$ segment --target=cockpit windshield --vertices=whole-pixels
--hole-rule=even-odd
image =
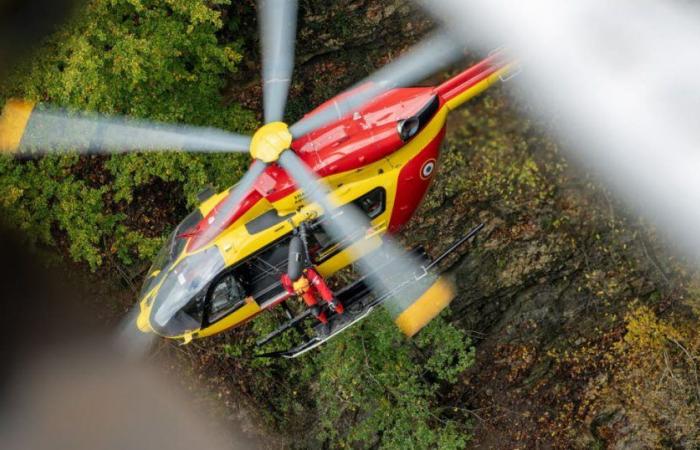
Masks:
[[[188,215],[175,229],[170,235],[154,260],[152,265],[148,272],[139,296],[140,300],[159,284],[172,262],[176,260],[184,248],[187,240],[182,235],[201,220],[202,216],[200,210],[195,210]]]
[[[218,247],[214,246],[187,256],[178,261],[186,245],[187,237],[183,235],[201,220],[202,216],[200,210],[195,210],[184,219],[171,234],[154,260],[143,286],[140,297],[143,301],[145,296],[154,295],[147,301],[152,305],[150,315],[151,326],[160,334],[168,336],[176,336],[197,328],[201,325],[201,309],[207,286],[224,269],[225,264]],[[150,292],[158,286],[156,293]]]
[[[170,258],[170,252],[169,250],[175,237],[174,233],[170,235],[154,260],[149,270],[139,295],[139,299],[141,299],[151,291],[162,279],[171,261]]]
[[[214,246],[186,257],[167,270],[162,283],[153,302],[151,314],[151,325],[160,333],[168,336],[177,335],[198,328],[201,324],[201,317],[184,310],[193,302],[203,302],[207,287],[224,268],[225,264],[218,247]],[[201,305],[194,305],[193,312],[201,312]]]

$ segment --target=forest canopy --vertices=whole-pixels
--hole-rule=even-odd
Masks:
[[[256,113],[224,98],[222,91],[247,58],[246,49],[253,47],[239,31],[240,23],[229,0],[92,0],[67,24],[45,41],[38,52],[0,84],[0,102],[16,97],[71,110],[92,111],[154,120],[216,127],[237,132],[252,132],[259,123]],[[247,329],[207,343],[207,353],[223,363],[236,360],[235,379],[245,380],[245,388],[270,427],[286,431],[304,425],[305,435],[296,439],[310,445],[373,446],[387,448],[463,448],[470,438],[469,413],[460,408],[441,405],[442,390],[474,363],[474,349],[468,336],[439,316],[414,342],[407,342],[383,312],[330,343],[326,352],[316,352],[296,361],[246,359],[254,341],[250,329],[261,334],[270,331],[276,317],[262,316]],[[141,266],[157,252],[165,236],[196,202],[196,193],[209,184],[220,190],[234,184],[247,167],[247,155],[210,155],[175,152],[104,156],[68,154],[27,159],[0,157],[0,204],[10,224],[22,230],[34,246],[54,249],[106,277],[114,266]]]
[[[256,127],[256,115],[235,104],[224,104],[220,90],[242,60],[242,39],[234,37],[235,21],[224,21],[228,0],[201,1],[151,0],[96,0],[88,3],[69,24],[47,39],[37,54],[0,86],[0,102],[12,98],[23,98],[64,108],[122,115],[160,121],[212,126],[239,132],[249,132]],[[157,251],[167,227],[194,204],[197,192],[209,183],[222,189],[234,183],[246,168],[246,157],[225,155],[196,155],[179,152],[166,154],[140,154],[79,157],[70,154],[42,158],[36,161],[0,159],[0,205],[8,211],[7,221],[23,230],[35,243],[63,245],[74,260],[88,263],[94,270],[110,257],[126,264],[149,258]],[[147,202],[156,191],[169,210]]]
[[[529,114],[538,109],[510,94],[509,83],[501,83],[451,114],[437,172],[425,201],[399,237],[406,246],[421,245],[432,255],[440,254],[473,225],[485,223],[475,244],[462,246],[455,261],[444,261],[459,288],[450,308],[409,341],[402,336],[381,309],[319,348],[293,360],[252,358],[255,341],[285,320],[279,307],[236,329],[188,346],[158,344],[176,363],[163,366],[185,384],[201,382],[209,387],[225,421],[234,422],[247,411],[260,437],[280,436],[290,448],[465,448],[471,443],[480,448],[700,448],[700,382],[698,377],[700,285],[697,269],[669,250],[661,237],[592,176],[566,159],[566,145],[551,137],[558,118]],[[90,0],[0,85],[0,101],[23,98],[63,108],[251,132],[260,124],[260,56],[254,0]],[[195,204],[197,192],[209,184],[220,190],[234,184],[248,165],[248,156],[176,153],[0,158],[0,209],[6,222],[22,230],[34,247],[64,263],[71,275],[85,281],[96,310],[95,323],[107,329],[134,305],[144,270],[168,233]],[[296,64],[287,110],[288,118],[297,117],[399,55],[424,36],[433,25],[402,0],[327,1],[300,1]],[[255,352],[289,348],[295,330]],[[328,280],[334,288],[353,278],[351,270]]]

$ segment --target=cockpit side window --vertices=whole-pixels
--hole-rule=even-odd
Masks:
[[[246,305],[246,295],[243,287],[240,282],[236,279],[234,272],[230,272],[214,282],[207,295],[206,302],[206,319],[208,323],[214,323],[238,309]]]
[[[200,300],[212,282],[225,267],[225,262],[217,246],[213,246],[202,251],[189,255],[167,270],[163,270],[165,277],[153,302],[151,314],[151,324],[158,333],[167,336],[176,336],[190,329],[179,329],[180,325],[185,324],[189,327],[200,322],[197,318],[193,317],[192,310],[188,305],[195,306],[194,311],[199,309]]]

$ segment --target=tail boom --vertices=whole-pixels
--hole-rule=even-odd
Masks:
[[[453,110],[472,98],[481,93],[500,79],[502,79],[515,69],[516,62],[508,58],[503,51],[497,51],[480,62],[452,78],[435,88],[435,93],[441,97],[448,108]]]

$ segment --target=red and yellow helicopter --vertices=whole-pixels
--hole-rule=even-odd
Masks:
[[[434,261],[419,249],[407,253],[389,238],[410,220],[424,196],[434,175],[448,113],[513,71],[513,63],[500,50],[437,87],[402,87],[421,81],[433,72],[458,61],[464,53],[446,33],[437,33],[359,85],[319,106],[290,127],[282,121],[292,72],[297,10],[296,0],[267,0],[258,4],[263,55],[264,115],[266,124],[250,137],[213,129],[153,123],[91,114],[78,114],[22,101],[9,101],[0,120],[0,152],[23,153],[62,151],[116,152],[131,151],[171,151],[249,152],[254,161],[239,183],[222,193],[202,192],[200,205],[175,228],[148,273],[140,296],[136,323],[138,330],[188,342],[239,326],[263,311],[282,305],[288,318],[278,329],[258,342],[263,344],[294,327],[301,332],[301,343],[275,356],[295,357],[319,345],[368,315],[379,304],[388,308],[400,330],[411,337],[448,305],[455,294],[449,282],[435,272],[436,263],[481,229],[477,226]],[[333,292],[324,280],[353,263],[363,277]],[[304,300],[290,307],[287,301],[297,297]]]

